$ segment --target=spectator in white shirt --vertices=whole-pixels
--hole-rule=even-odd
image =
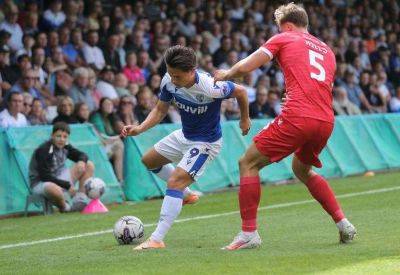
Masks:
[[[11,34],[11,37],[9,41],[9,45],[11,48],[13,52],[15,52],[23,48],[22,38],[23,34],[23,32],[21,28],[17,22],[19,13],[18,8],[16,5],[12,4],[7,6],[8,7],[5,11],[6,19],[3,23],[0,24],[0,30],[5,30]]]
[[[8,98],[7,103],[7,108],[0,112],[0,128],[19,127],[29,126],[27,119],[22,113],[24,106],[23,107],[24,100],[23,95],[20,93],[11,93]]]
[[[97,45],[99,38],[97,31],[92,30],[88,33],[88,37],[87,39],[88,43],[83,47],[83,53],[86,63],[90,65],[93,69],[97,71],[102,70],[105,65],[105,61],[104,56],[102,51]]]
[[[118,94],[116,90],[112,84],[114,80],[115,76],[115,69],[108,65],[103,68],[103,69],[100,74],[100,79],[97,84],[97,89],[101,95],[102,97],[106,97],[111,99],[113,101],[114,105],[114,106],[118,106],[119,100]]]
[[[43,16],[44,22],[45,25],[50,29],[55,29],[59,27],[65,22],[66,18],[66,16],[62,10],[62,1],[60,0],[53,0],[52,2],[51,0],[50,8],[45,11]]]

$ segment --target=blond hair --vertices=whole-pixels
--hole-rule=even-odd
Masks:
[[[292,23],[298,27],[303,27],[307,28],[309,23],[307,12],[305,10],[301,5],[297,5],[292,2],[290,3],[285,5],[281,5],[280,7],[275,10],[274,14],[275,20],[278,26],[280,26],[283,24],[288,22]]]

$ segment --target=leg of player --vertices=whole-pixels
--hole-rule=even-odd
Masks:
[[[346,218],[338,202],[335,197],[335,195],[328,182],[324,178],[313,171],[311,165],[307,165],[300,161],[298,157],[294,156],[292,164],[292,168],[294,173],[298,179],[304,183],[307,187],[312,196],[318,201],[325,210],[332,218],[336,224],[339,230],[340,240],[341,243],[347,243],[352,241],[356,233],[356,229]]]
[[[261,169],[270,163],[268,158],[260,153],[253,143],[247,150],[244,156],[239,161],[240,176],[239,197],[240,212],[242,221],[242,230],[228,246],[222,248],[226,250],[233,250],[257,247],[261,245],[261,239],[257,231],[257,211],[260,200],[261,192],[259,173]]]
[[[177,167],[172,174],[168,180],[166,194],[163,201],[160,213],[160,218],[157,227],[148,240],[133,249],[138,250],[149,249],[164,248],[165,246],[163,240],[173,223],[180,213],[182,208],[183,192],[184,189],[193,182],[193,180],[189,173],[181,168]]]
[[[43,185],[43,190],[44,196],[57,206],[60,210],[62,212],[67,212],[70,210],[70,206],[68,204],[65,200],[62,188],[52,182],[44,182]]]
[[[142,157],[142,161],[145,166],[152,172],[160,178],[166,182],[168,182],[168,180],[176,168],[171,164],[171,161],[160,154],[153,148],[152,148]],[[199,196],[192,191],[188,186],[183,191],[184,200],[183,198],[183,204],[194,204],[199,200]]]

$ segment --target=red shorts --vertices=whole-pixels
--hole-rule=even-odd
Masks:
[[[253,140],[259,152],[268,157],[271,162],[277,162],[288,156],[294,152],[297,158],[305,164],[312,165],[319,168],[323,166],[318,158],[320,153],[325,146],[332,132],[334,124],[332,123],[311,118],[301,117],[289,117],[278,116],[269,124],[254,137]]]

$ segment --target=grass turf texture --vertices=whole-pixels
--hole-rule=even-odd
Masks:
[[[338,245],[338,231],[329,217],[316,202],[259,211],[259,231],[263,241],[262,247],[258,249],[229,252],[218,249],[231,241],[240,228],[239,214],[229,215],[206,219],[189,221],[175,224],[166,239],[167,248],[163,250],[134,252],[131,246],[118,246],[112,233],[0,250],[0,274],[71,274],[75,273],[94,274],[220,274],[313,273],[340,274],[395,273],[400,272],[400,204],[400,189],[389,192],[370,194],[339,199],[348,217],[358,229],[358,235],[355,242],[349,245]],[[0,220],[0,246],[9,244],[39,240],[102,230],[111,229],[116,220],[123,215],[137,215],[145,224],[154,223],[158,218],[161,200],[140,203],[111,206],[109,213],[92,215],[69,214]],[[368,178],[359,177],[331,180],[331,185],[338,195],[399,186],[400,173],[387,173]],[[237,192],[233,191],[207,195],[196,205],[184,207],[179,219],[234,211],[238,209],[237,202]],[[268,186],[263,188],[261,206],[272,205],[311,199],[305,187],[300,184],[281,186]],[[153,226],[145,229],[146,237],[153,231]]]

